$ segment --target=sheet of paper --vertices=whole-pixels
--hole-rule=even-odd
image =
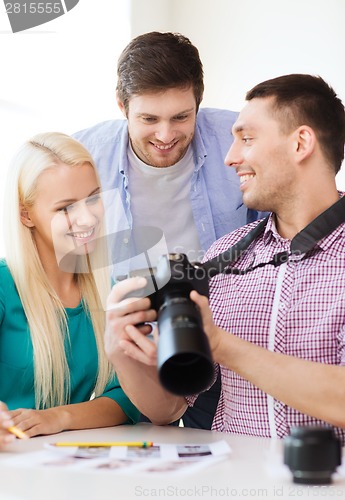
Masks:
[[[103,472],[110,471],[123,474],[130,474],[134,472],[138,474],[187,474],[209,466],[226,458],[231,454],[231,449],[225,441],[218,441],[210,444],[170,444],[158,443],[148,448],[120,446],[116,447],[57,447],[48,445],[41,451],[17,455],[3,461],[3,464],[19,467],[64,467],[77,470],[84,469],[88,471]]]

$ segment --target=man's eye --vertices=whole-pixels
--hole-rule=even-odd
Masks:
[[[147,123],[154,123],[156,120],[156,118],[152,117],[143,117],[142,120]]]
[[[250,137],[243,137],[242,140],[244,143],[247,143],[251,141],[253,139]]]

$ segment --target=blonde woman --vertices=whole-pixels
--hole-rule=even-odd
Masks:
[[[30,436],[56,433],[64,430],[103,427],[136,422],[139,414],[124,393],[104,353],[103,340],[105,317],[103,305],[110,290],[109,274],[106,265],[106,250],[102,241],[104,213],[97,170],[89,153],[79,142],[62,133],[46,133],[35,136],[25,143],[15,157],[11,166],[5,201],[5,229],[6,259],[0,260],[0,398],[8,406],[11,422]]]

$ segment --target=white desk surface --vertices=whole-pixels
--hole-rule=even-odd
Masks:
[[[0,453],[0,500],[86,500],[111,499],[115,500],[165,498],[189,499],[194,498],[208,500],[223,498],[296,499],[304,498],[345,499],[345,476],[337,473],[333,477],[333,483],[329,486],[307,486],[294,484],[289,474],[280,474],[283,449],[282,441],[254,437],[229,435],[215,432],[166,426],[159,427],[148,424],[139,424],[134,426],[123,426],[101,429],[65,432],[58,435],[33,438],[28,441],[17,440],[4,451]],[[36,467],[14,467],[3,462],[9,457],[43,449],[43,443],[62,441],[151,441],[159,443],[208,443],[220,440],[226,440],[233,451],[227,460],[186,476],[151,476],[130,477],[109,471],[91,471],[65,469],[61,467],[48,468]]]

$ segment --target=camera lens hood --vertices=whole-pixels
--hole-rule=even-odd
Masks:
[[[293,475],[293,482],[301,484],[327,484],[331,483],[331,478],[336,469],[341,463],[341,444],[340,439],[336,436],[332,427],[311,425],[309,426],[292,427],[290,435],[285,438],[284,443],[284,462],[290,469]]]
[[[177,395],[186,396],[200,393],[205,390],[211,385],[214,375],[214,365],[207,336],[203,330],[200,315],[192,302],[186,301],[181,303],[174,304],[170,303],[159,315],[158,320],[159,331],[158,354],[158,372],[160,381],[167,390]]]

